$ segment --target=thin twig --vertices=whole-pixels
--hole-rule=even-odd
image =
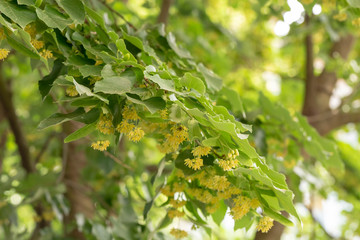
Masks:
[[[126,164],[121,160],[109,152],[107,151],[102,152],[104,153],[104,155],[109,157],[114,160],[114,161],[118,163],[124,167],[130,170],[132,170],[132,168]]]
[[[116,11],[108,5],[105,1],[101,0],[100,1],[101,5],[102,4],[109,10],[113,13],[117,15],[119,17],[128,25],[136,31],[137,29],[134,25],[127,21],[123,15]]]

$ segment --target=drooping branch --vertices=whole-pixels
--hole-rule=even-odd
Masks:
[[[167,24],[169,16],[169,12],[172,0],[162,0],[162,3],[160,13],[157,20],[158,23],[164,23],[165,27]]]

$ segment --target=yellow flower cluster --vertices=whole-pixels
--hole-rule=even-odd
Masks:
[[[30,23],[32,24],[29,24],[23,29],[32,37],[30,38],[34,38],[36,35],[36,31],[37,31],[34,23]]]
[[[68,88],[67,86],[66,93],[67,95],[71,97],[77,96],[79,93],[77,91],[75,86],[69,86]]]
[[[173,228],[170,230],[170,234],[174,236],[176,238],[183,238],[187,236],[188,235],[186,231],[179,229]]]
[[[242,191],[238,188],[234,186],[231,186],[227,188],[223,191],[218,192],[218,196],[223,199],[228,199],[232,197],[233,195],[237,195],[241,194]]]
[[[114,132],[114,128],[112,122],[112,118],[111,114],[107,114],[105,115],[101,115],[96,127],[101,133],[106,134],[113,134]]]
[[[98,141],[91,144],[91,147],[95,150],[104,151],[109,147],[110,143],[108,140],[103,140],[105,141]]]
[[[135,127],[135,125],[125,120],[123,120],[116,128],[117,131],[121,133],[127,134],[131,132]]]
[[[145,134],[145,132],[139,127],[134,128],[132,131],[130,131],[127,135],[130,141],[137,142],[141,140]]]
[[[344,11],[343,13],[339,13],[333,16],[334,19],[340,21],[345,21],[347,19],[347,15]]]
[[[8,55],[10,51],[6,49],[0,49],[0,60],[2,60],[6,58],[7,58]]]
[[[251,198],[250,207],[253,209],[255,209],[261,206],[261,205],[258,199],[257,198],[253,198],[252,200]]]
[[[190,159],[188,158],[184,160],[186,166],[188,166],[188,167],[193,169],[196,170],[200,169],[203,165],[203,159],[200,158],[200,157],[196,157],[198,158]]]
[[[46,59],[53,58],[53,55],[51,51],[46,49],[43,49],[40,53],[41,56]]]
[[[159,148],[161,152],[166,153],[170,153],[176,151],[181,143],[188,139],[188,130],[185,126],[181,125],[176,125],[171,128],[171,133],[173,134],[167,134],[165,138],[166,138]]]
[[[173,197],[175,193],[179,192],[183,192],[185,188],[185,183],[174,182],[172,186],[168,185],[164,186],[161,190],[162,191],[160,192],[169,197]]]
[[[305,4],[310,4],[314,1],[312,0],[302,0],[302,3]]]
[[[186,203],[186,201],[180,200],[171,199],[170,201],[170,205],[171,205],[175,208],[179,208],[183,207]]]
[[[354,26],[359,27],[360,27],[360,18],[357,18],[353,20],[352,23]]]
[[[206,209],[206,211],[210,214],[215,213],[216,211],[219,207],[219,202],[218,202],[214,204],[207,205],[205,209]]]
[[[192,154],[195,156],[199,157],[208,155],[210,153],[211,149],[211,147],[198,146],[197,148],[196,146],[196,148],[192,150]]]
[[[187,193],[191,195],[198,200],[204,203],[208,203],[213,204],[217,203],[219,200],[219,198],[218,197],[213,195],[207,190],[199,188],[189,188],[188,190],[187,188]]]
[[[184,216],[185,214],[185,213],[175,209],[172,209],[168,211],[168,214],[169,218],[173,219],[174,218],[178,217],[179,218]]]
[[[273,223],[273,219],[267,216],[263,217],[259,220],[259,222],[257,226],[257,230],[262,232],[265,233],[269,231],[272,227],[274,225]]]
[[[231,215],[232,215],[234,220],[236,220],[240,219],[250,211],[251,205],[251,199],[247,197],[243,196],[238,196],[237,198],[233,199],[234,203],[234,205],[231,209]]]
[[[89,80],[91,85],[95,84],[96,82],[101,80],[102,78],[99,76],[92,76],[94,77],[90,77]]]
[[[134,107],[125,106],[123,110],[123,111],[122,115],[124,119],[129,120],[133,120],[135,121],[140,119],[140,117],[138,116],[136,111]]]
[[[235,158],[240,155],[237,149],[234,150],[232,150],[227,154],[227,158],[225,159],[219,160],[219,165],[224,171],[228,171],[232,169],[237,167],[239,163],[239,161]]]
[[[163,109],[162,111],[161,109],[159,113],[161,118],[165,120],[168,119],[168,113],[167,109]]]
[[[44,43],[43,41],[39,41],[35,39],[33,39],[32,38],[31,43],[34,47],[35,48],[38,50],[44,47]]]

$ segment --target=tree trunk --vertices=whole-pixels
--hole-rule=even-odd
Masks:
[[[85,153],[83,149],[81,149],[81,145],[88,144],[83,140],[79,140],[64,144],[63,169],[64,173],[63,178],[63,182],[65,183],[67,190],[65,195],[69,201],[70,205],[70,210],[69,215],[65,217],[64,222],[65,222],[64,226],[69,226],[69,223],[74,223],[77,214],[82,214],[86,218],[92,218],[94,211],[94,206],[91,199],[88,197],[89,189],[82,181],[81,175],[82,171],[86,165],[86,157]],[[69,236],[75,239],[85,239],[85,236],[76,228],[65,230]],[[72,122],[67,122],[63,124],[63,132],[68,135],[78,129]]]
[[[166,27],[168,20],[169,16],[169,12],[171,4],[171,1],[173,0],[162,0],[162,4],[159,16],[158,15],[158,19],[157,22],[160,23],[164,23]]]

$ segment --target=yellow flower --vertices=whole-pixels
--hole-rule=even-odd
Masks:
[[[232,159],[234,160],[219,160],[219,165],[224,171],[228,171],[234,168],[236,168],[239,163],[240,162],[236,159]]]
[[[359,27],[360,25],[360,18],[357,18],[353,20],[352,23],[354,26]]]
[[[34,38],[36,35],[36,28],[34,23],[30,23],[32,24],[29,24],[23,29],[32,37],[30,38]]]
[[[251,204],[250,206],[251,201],[250,198],[243,196],[239,196],[232,201],[234,201],[234,205],[231,209],[231,215],[232,215],[234,220],[236,220],[240,219],[250,211]]]
[[[129,120],[138,120],[140,119],[134,107],[131,107],[125,106],[123,110],[123,111],[122,115],[124,119]]]
[[[42,218],[46,221],[51,221],[55,216],[55,214],[51,211],[44,211],[42,214]]]
[[[6,58],[7,58],[8,55],[10,51],[6,49],[0,49],[0,60],[2,60]]]
[[[183,212],[179,211],[175,209],[172,209],[168,211],[168,214],[169,218],[173,218],[171,219],[178,217],[182,217],[186,214]]]
[[[257,226],[257,230],[262,232],[265,233],[269,231],[272,227],[274,225],[273,223],[273,219],[267,216],[264,217],[260,219],[258,224]]]
[[[211,150],[211,147],[197,146],[199,147],[197,147],[193,150],[192,151],[193,155],[199,157],[208,155]]]
[[[168,119],[168,114],[167,109],[162,109],[164,110],[160,110],[160,111],[159,114],[160,112],[160,117],[163,119]]]
[[[253,198],[252,200],[251,198],[250,207],[254,209],[255,209],[261,206],[261,205],[258,199],[257,198]]]
[[[135,142],[137,142],[141,140],[145,134],[145,132],[139,127],[134,128],[132,131],[131,130],[128,134],[129,140]]]
[[[75,86],[69,86],[66,90],[66,94],[71,97],[77,96],[79,93],[77,91]]]
[[[114,132],[114,128],[112,122],[112,116],[109,114],[105,115],[101,115],[96,127],[101,133],[106,134],[113,134]]]
[[[183,238],[187,236],[188,235],[186,231],[179,229],[173,228],[170,230],[170,234],[174,236],[176,238]]]
[[[219,207],[219,203],[217,203],[210,205],[206,206],[206,211],[211,214],[216,212],[216,211]]]
[[[96,66],[103,64],[103,61],[101,60],[96,60],[95,65]]]
[[[33,48],[40,49],[44,47],[44,42],[43,41],[39,41],[35,39],[33,39],[32,41],[31,39],[31,44],[35,47]]]
[[[310,4],[314,1],[312,0],[302,0],[302,3],[305,4]]]
[[[110,143],[108,140],[104,140],[106,141],[98,141],[91,144],[91,147],[95,150],[104,151],[109,147]]]
[[[183,160],[185,161],[185,165],[192,169],[196,170],[200,169],[203,165],[203,159],[202,159],[198,157],[199,158],[192,159],[188,159],[190,158]]]
[[[43,49],[40,53],[41,56],[46,59],[53,58],[53,55],[51,51],[46,49]]]
[[[175,208],[179,208],[183,207],[186,203],[186,201],[180,200],[171,199],[169,204],[173,206]]]
[[[123,120],[116,128],[116,129],[118,132],[127,134],[132,131],[135,127],[135,125],[128,122],[129,121]]]
[[[96,83],[96,82],[101,80],[102,78],[99,76],[92,76],[94,77],[90,77],[89,80],[91,85]]]
[[[188,139],[188,130],[185,126],[181,125],[176,125],[171,128],[171,133],[173,134],[167,134],[165,138],[166,138],[159,148],[160,151],[164,153],[170,153],[176,151],[181,143],[186,140]]]
[[[345,21],[347,19],[347,15],[344,11],[343,13],[339,13],[333,16],[334,19],[340,21]]]

